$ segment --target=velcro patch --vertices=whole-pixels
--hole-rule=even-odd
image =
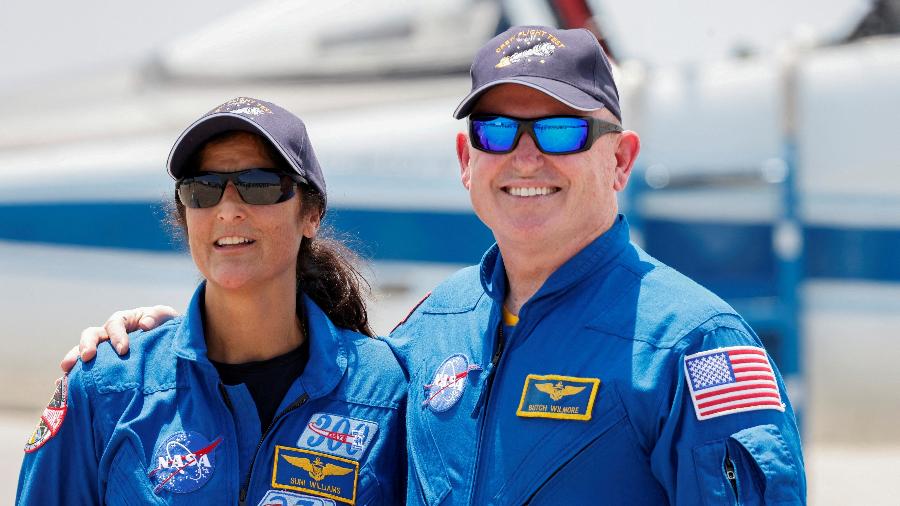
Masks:
[[[359,461],[363,456],[371,443],[375,438],[379,428],[376,422],[328,413],[314,413],[297,442],[299,447],[323,452]]]
[[[220,436],[211,440],[199,433],[192,431],[180,431],[170,434],[158,444],[152,461],[156,466],[147,474],[154,486],[154,493],[159,494],[164,490],[173,493],[190,493],[204,486],[211,478],[215,470],[217,458],[215,451],[224,438]]]
[[[330,499],[312,496],[288,491],[278,490],[269,490],[258,504],[258,506],[336,506],[336,502]]]
[[[58,433],[66,416],[67,408],[68,382],[66,374],[64,376],[56,380],[56,389],[51,399],[48,404],[44,409],[39,422],[26,443],[24,450],[27,453],[35,452]]]
[[[350,504],[355,504],[359,469],[359,463],[353,460],[305,449],[294,448],[278,445],[275,449],[272,480],[272,486],[276,488],[294,490]]]
[[[523,388],[521,400],[516,414],[521,417],[544,418],[587,421],[591,419],[593,407],[598,389],[601,382],[599,378],[584,378],[556,375],[545,375],[529,374],[526,378]]]
[[[765,350],[759,347],[747,346],[733,346],[699,352],[685,357],[684,362],[684,372],[698,420],[702,420],[740,412],[766,409],[785,410],[773,370]]]

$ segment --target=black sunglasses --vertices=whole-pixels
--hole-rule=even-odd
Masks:
[[[588,150],[599,137],[608,133],[624,131],[621,126],[592,117],[580,116],[550,116],[528,119],[492,114],[478,114],[469,117],[469,132],[472,145],[478,150],[495,154],[511,153],[515,148],[522,134],[527,131],[542,153],[554,155],[571,154]]]
[[[176,190],[179,200],[187,208],[207,208],[215,206],[220,202],[228,182],[232,183],[245,203],[253,205],[270,205],[286,201],[294,196],[296,184],[306,184],[307,180],[296,174],[287,174],[276,169],[262,168],[253,168],[235,172],[203,172],[177,181]]]

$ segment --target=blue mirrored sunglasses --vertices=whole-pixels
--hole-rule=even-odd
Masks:
[[[599,137],[608,133],[624,131],[621,126],[592,117],[572,116],[550,116],[526,119],[490,114],[478,114],[469,117],[469,132],[472,145],[480,151],[497,154],[509,153],[515,149],[522,134],[527,131],[534,140],[537,147],[542,153],[556,155],[577,153],[589,149]]]

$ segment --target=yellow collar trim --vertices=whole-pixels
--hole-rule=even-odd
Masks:
[[[514,326],[518,324],[519,318],[517,315],[513,314],[504,306],[502,308],[503,323],[507,326]]]

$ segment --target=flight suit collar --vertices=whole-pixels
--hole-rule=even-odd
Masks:
[[[304,294],[301,299],[305,305],[310,343],[310,354],[307,366],[301,376],[299,381],[295,382],[284,399],[292,399],[305,392],[312,398],[322,397],[335,389],[343,376],[347,366],[347,352],[342,331],[336,327],[318,305]],[[196,290],[175,336],[175,354],[184,359],[212,366],[207,357],[207,348],[203,329],[202,306],[206,286],[204,281]]]
[[[304,391],[312,398],[321,397],[333,391],[338,385],[346,370],[348,362],[344,331],[336,327],[319,306],[305,294],[301,297],[305,305],[310,343],[310,353],[308,364],[300,378]],[[291,389],[292,392],[297,387],[296,383]],[[287,398],[293,397],[288,394]]]
[[[567,289],[603,267],[619,255],[623,249],[629,242],[629,228],[625,217],[619,214],[611,227],[557,269],[545,282],[531,300],[535,300]],[[502,305],[508,287],[505,269],[499,248],[495,243],[485,254],[480,265],[481,281],[484,291],[496,302]]]
[[[192,297],[174,338],[174,353],[179,357],[191,361],[205,363],[212,366],[207,357],[207,349],[203,327],[202,308],[205,295],[206,284],[204,280],[197,288]]]

